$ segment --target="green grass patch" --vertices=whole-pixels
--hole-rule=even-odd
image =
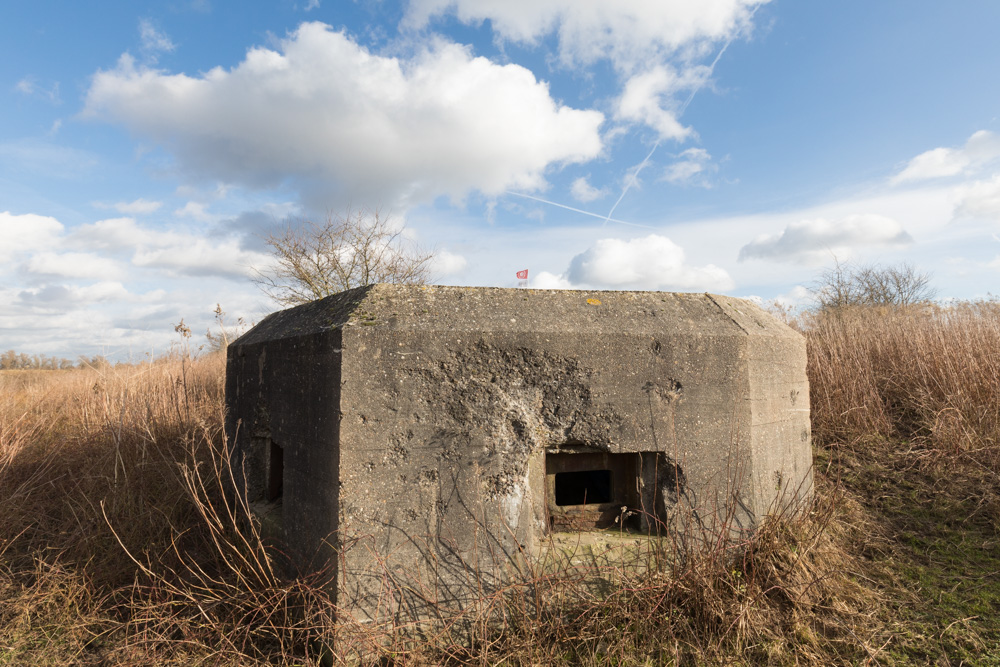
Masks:
[[[869,576],[882,592],[886,602],[883,616],[888,641],[879,659],[889,664],[926,663],[1000,665],[1000,539],[996,509],[1000,486],[995,475],[964,455],[942,457],[902,444],[877,443],[840,456],[831,469],[839,472],[845,491],[855,496],[880,530],[880,546],[868,554]],[[829,464],[829,453],[818,452],[818,462]]]

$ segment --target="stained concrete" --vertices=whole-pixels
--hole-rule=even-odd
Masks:
[[[227,419],[238,486],[276,522],[291,566],[302,571],[326,567],[333,573],[338,607],[357,618],[382,618],[388,614],[425,614],[430,607],[457,605],[512,576],[513,564],[531,562],[554,530],[597,530],[603,526],[640,533],[750,531],[767,514],[802,505],[812,490],[805,338],[747,301],[715,295],[650,292],[597,292],[378,285],[356,289],[271,315],[230,346],[227,373]],[[578,459],[552,456],[579,453],[614,469],[614,492],[600,504],[556,506],[553,476]],[[595,497],[608,491],[594,484],[583,489]]]

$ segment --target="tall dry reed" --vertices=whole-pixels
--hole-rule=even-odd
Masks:
[[[913,440],[941,452],[969,452],[995,472],[1000,472],[1000,303],[994,301],[960,303],[949,307],[872,308],[846,309],[814,317],[808,324],[810,389],[814,438],[822,444],[877,438],[892,440]]]
[[[120,633],[122,613],[141,574],[121,545],[150,562],[157,560],[180,540],[196,545],[199,539],[188,536],[197,512],[184,483],[183,466],[205,459],[213,444],[221,443],[223,405],[222,358],[193,360],[181,354],[144,364],[66,371],[17,371],[0,373],[0,643],[10,664],[65,664],[67,656],[100,654],[109,634]]]

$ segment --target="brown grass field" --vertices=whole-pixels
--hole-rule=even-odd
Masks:
[[[303,665],[360,664],[399,665],[714,665],[885,664],[1000,665],[1000,305],[980,301],[946,308],[865,309],[812,318],[798,324],[808,335],[817,497],[800,517],[769,519],[751,541],[733,550],[694,548],[651,569],[623,569],[598,593],[578,569],[535,576],[489,597],[455,621],[419,634],[406,627],[363,628],[334,620],[336,612],[319,579],[287,580],[276,574],[254,530],[235,520],[223,497],[223,358],[218,354],[193,359],[180,353],[153,362],[95,370],[0,372],[0,665]]]

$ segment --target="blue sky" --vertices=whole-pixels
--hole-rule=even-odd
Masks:
[[[436,281],[446,284],[515,286],[517,269],[530,268],[533,288],[704,290],[804,305],[807,285],[834,262],[910,262],[931,274],[942,297],[979,298],[995,291],[1000,273],[1000,43],[1000,4],[994,2],[678,0],[287,0],[229,3],[218,0],[82,3],[43,1],[5,4],[0,15],[0,348],[62,356],[103,353],[120,359],[161,352],[176,338],[172,327],[183,317],[197,333],[208,327],[217,302],[234,318],[255,321],[275,307],[250,281],[253,269],[268,264],[261,238],[287,219],[316,218],[354,206],[388,210],[418,242],[437,250]]]

